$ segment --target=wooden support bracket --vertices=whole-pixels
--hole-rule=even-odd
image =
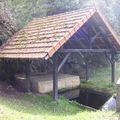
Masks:
[[[97,37],[102,33],[99,32],[97,33],[96,34],[96,35],[91,38],[91,44],[93,44],[93,42],[97,39],[95,38],[99,38]]]
[[[106,52],[105,55],[107,59],[108,59],[110,63],[112,63],[111,58]]]
[[[67,54],[60,64],[58,68],[58,72],[59,72],[67,60],[71,54],[72,53],[67,53]]]

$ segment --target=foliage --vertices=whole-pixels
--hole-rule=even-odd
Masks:
[[[34,18],[37,17],[42,17],[48,15],[50,15],[58,13],[67,11],[80,8],[83,6],[83,2],[85,1],[81,0],[58,0],[60,1],[56,0],[33,0],[35,1],[31,0],[6,0],[6,4],[8,5],[13,16],[16,20],[18,27],[20,28],[22,27]]]
[[[11,15],[11,14],[6,4],[2,4],[4,3],[0,1],[0,45],[15,33],[17,29],[16,25],[12,16]]]
[[[119,10],[120,4],[119,0],[100,0],[99,3],[100,10],[101,10],[108,20],[114,29],[117,33],[119,36],[120,34],[120,25],[119,18],[120,14]]]
[[[100,9],[106,17],[111,24],[112,26],[118,34],[119,36],[120,30],[120,25],[119,18],[120,14],[119,9],[120,4],[119,0],[99,0],[101,1],[96,0],[86,0],[87,1],[81,0],[58,0],[23,0],[7,0],[3,1],[5,3],[5,7],[9,8],[8,9],[8,16],[12,17],[14,19],[14,23],[18,24],[17,25],[18,30],[19,29],[26,25],[26,24],[34,18],[37,17],[41,17],[54,14],[59,13],[76,9],[78,9],[89,6],[94,6],[95,4],[95,2],[93,1],[96,1],[96,4],[98,4]],[[1,35],[1,39],[2,41],[4,40],[9,38],[3,38]],[[110,5],[109,3],[110,1]]]
[[[45,16],[46,14],[46,10],[45,6],[43,9],[43,5],[44,7],[45,5],[43,0],[35,0],[37,1],[29,0],[6,0],[6,3],[9,7],[13,15],[13,16],[16,20],[18,27],[20,28],[24,26],[26,24],[34,17],[38,17]]]
[[[120,2],[117,0],[99,0],[101,1],[94,0],[73,0],[53,0],[5,0],[4,2],[8,8],[10,14],[7,16],[12,16],[16,21],[17,25],[19,29],[25,25],[34,18],[37,17],[42,17],[48,15],[50,15],[63,12],[72,10],[77,9],[79,9],[87,6],[91,6],[95,5],[94,2],[95,1],[96,1],[97,5],[98,3],[101,10],[111,24],[117,32],[119,35],[119,28],[120,24],[119,19],[120,14],[119,10]],[[111,4],[108,3],[110,2]]]
[[[116,87],[115,83],[116,83],[120,76],[120,62],[116,63],[116,80],[114,84],[111,83],[111,67],[104,67],[94,68],[90,68],[92,69],[91,72],[91,76],[89,80],[90,81],[86,81],[82,79],[81,86],[81,87],[85,88],[89,88],[99,91],[101,91],[112,94],[115,93],[116,93]]]

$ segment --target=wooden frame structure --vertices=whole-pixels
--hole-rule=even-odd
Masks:
[[[106,53],[104,54],[109,53],[111,56],[111,58],[106,57],[109,59],[109,60],[111,64],[111,82],[114,83],[115,81],[115,55],[117,55],[113,52],[110,51],[112,50],[106,49],[63,49],[61,50],[57,53],[55,55],[53,58],[53,98],[56,102],[58,99],[58,74],[60,70],[67,60],[72,53],[77,53],[79,54],[81,52],[89,53],[87,52],[96,53]],[[58,67],[57,61],[58,53],[63,53],[67,53],[65,57],[62,62],[61,62],[59,66]],[[86,66],[86,80],[89,80],[89,64],[87,61]]]
[[[31,66],[31,60],[36,59],[42,59],[47,60],[52,58],[53,70],[53,98],[56,102],[58,99],[58,74],[70,56],[74,53],[76,53],[82,57],[85,63],[86,67],[85,66],[86,72],[86,80],[89,80],[89,63],[90,57],[92,54],[103,53],[110,62],[111,64],[111,79],[113,83],[115,80],[115,60],[116,54],[118,54],[120,50],[120,42],[118,38],[110,26],[106,21],[100,12],[97,8],[86,8],[88,9],[80,10],[76,10],[71,12],[63,13],[38,19],[36,19],[31,22],[17,33],[4,44],[1,46],[0,53],[0,58],[19,59],[24,59],[26,62],[26,76],[28,84],[28,92],[30,92],[30,85],[31,79],[30,81],[31,70],[30,72]],[[58,58],[59,54],[64,54],[65,56],[62,61],[58,65]]]

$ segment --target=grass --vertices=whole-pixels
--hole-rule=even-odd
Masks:
[[[100,68],[97,68],[92,70],[92,74],[89,80],[89,81],[82,80],[81,85],[81,87],[85,88],[89,88],[99,91],[103,91],[107,93],[114,94],[112,93],[116,93],[116,84],[111,83],[111,67],[102,68],[104,67]],[[116,66],[116,80],[115,82],[119,79],[120,75],[120,63],[117,63]]]
[[[62,97],[61,96],[58,102],[53,102],[51,95],[47,96],[40,96],[32,94],[31,95],[18,93],[14,95],[2,94],[0,97],[0,120],[117,120],[119,117],[120,116],[113,113],[115,112],[110,112],[92,111],[87,109],[81,106],[77,103],[74,101],[70,101]],[[108,68],[102,68],[94,70],[93,71],[92,76],[88,82],[83,82],[81,83],[82,87],[86,87],[104,91],[108,92],[113,93],[116,91],[116,86],[111,84],[110,75],[110,67]],[[117,70],[116,72],[118,80],[120,73],[120,64],[117,64]]]
[[[106,112],[108,113],[98,111],[96,112],[88,110],[80,106],[75,102],[71,102],[61,97],[59,101],[57,102],[53,102],[51,97],[49,96],[45,96],[27,95],[22,95],[19,97],[11,96],[11,97],[7,95],[8,96],[1,96],[0,99],[0,120],[112,120],[117,117],[116,116],[113,112]]]

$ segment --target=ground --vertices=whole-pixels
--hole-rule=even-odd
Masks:
[[[82,107],[75,102],[71,101],[71,102],[66,99],[61,97],[59,101],[57,102],[53,102],[51,96],[40,96],[32,94],[31,95],[19,93],[20,92],[14,92],[14,94],[9,94],[9,95],[5,93],[3,94],[2,92],[0,99],[0,120],[89,120],[87,119],[92,120],[118,120],[116,115],[112,112],[104,113],[105,112],[96,111],[98,112],[92,111],[91,111]]]
[[[81,85],[81,86],[85,88],[90,88],[95,90],[104,92],[112,94],[116,93],[116,83],[117,81],[120,77],[120,63],[117,63],[116,66],[116,78],[115,83],[112,83],[111,80],[111,67],[107,67],[95,68],[90,71],[92,71],[91,76],[89,80],[90,81],[82,80]]]
[[[110,112],[92,111],[87,109],[83,107],[77,103],[73,101],[70,101],[62,97],[61,96],[58,102],[53,102],[52,97],[52,95],[46,95],[42,96],[37,94],[38,95],[32,94],[22,93],[15,90],[12,86],[2,82],[0,84],[0,120],[119,120],[119,115],[114,113],[115,112]],[[86,87],[90,87],[97,90],[101,90],[110,91],[110,93],[114,93],[116,90],[116,89],[115,85],[112,85],[110,81],[110,68],[103,68],[93,71],[92,76],[89,82],[82,82],[82,86]],[[117,66],[117,72],[116,72],[118,75],[117,79],[118,79],[120,70],[118,69],[120,68],[118,64]]]

